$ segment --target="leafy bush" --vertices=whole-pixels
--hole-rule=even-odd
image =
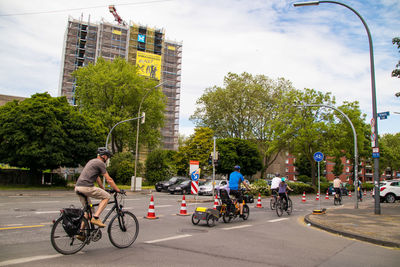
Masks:
[[[146,163],[146,180],[152,185],[159,181],[165,180],[176,174],[176,167],[173,161],[175,151],[165,150],[155,150],[150,152],[147,158]]]
[[[299,181],[305,183],[311,183],[311,178],[306,175],[301,175],[296,179]]]
[[[260,180],[256,180],[253,184],[250,185],[250,190],[249,194],[253,195],[254,196],[258,196],[258,194],[264,195],[265,196],[269,196],[271,193],[270,189],[266,181],[261,179],[258,179]]]
[[[293,189],[293,194],[303,194],[303,192],[308,193],[314,193],[315,191],[315,190],[311,185],[303,183],[288,182],[289,187]]]
[[[125,185],[129,185],[131,182],[131,178],[134,174],[134,164],[133,154],[129,152],[121,152],[115,154],[111,159],[110,166],[106,169],[110,175],[115,181],[116,183]],[[143,171],[143,166],[140,162],[137,166],[137,176],[140,177]]]

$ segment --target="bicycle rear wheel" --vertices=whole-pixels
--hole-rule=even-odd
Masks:
[[[243,207],[243,216],[244,214],[243,220],[247,220],[249,216],[249,207],[245,204]]]
[[[280,217],[281,217],[283,213],[283,203],[282,201],[278,201],[276,204],[276,212],[279,218]]]
[[[70,237],[65,231],[62,224],[63,218],[59,217],[55,222],[52,227],[50,239],[51,239],[51,243],[54,249],[58,252],[62,254],[67,255],[73,254],[79,252],[86,244],[87,237],[89,236],[90,231],[88,222],[86,218],[82,218],[82,220],[84,227],[81,231],[85,239],[81,240],[77,238],[77,235]]]
[[[135,215],[127,211],[122,211],[121,215],[117,214],[112,218],[108,227],[108,233],[110,241],[115,247],[120,248],[126,248],[132,245],[136,239],[138,235],[139,229],[139,224],[137,219]]]
[[[273,198],[271,198],[270,202],[270,206],[271,210],[275,210],[276,206],[276,200],[273,196]]]

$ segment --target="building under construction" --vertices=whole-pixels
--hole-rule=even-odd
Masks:
[[[163,147],[166,149],[177,150],[178,144],[179,111],[180,99],[181,75],[182,46],[181,42],[170,41],[165,39],[164,29],[157,29],[132,23],[126,24],[125,22],[117,24],[109,23],[102,21],[98,23],[91,23],[90,20],[74,19],[70,17],[66,31],[62,59],[62,66],[60,78],[59,91],[59,96],[66,96],[71,105],[75,105],[75,81],[71,74],[76,69],[96,62],[97,58],[102,57],[108,60],[112,60],[117,57],[125,58],[129,62],[137,66],[140,74],[156,79],[163,83],[162,89],[168,100],[165,112],[165,125],[161,130]]]

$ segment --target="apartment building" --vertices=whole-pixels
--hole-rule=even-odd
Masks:
[[[95,63],[98,57],[102,57],[108,60],[112,60],[117,57],[123,58],[132,64],[138,66],[140,74],[158,80],[163,83],[162,89],[168,100],[165,112],[165,123],[164,127],[160,129],[162,137],[162,142],[164,149],[177,150],[178,146],[179,116],[181,81],[182,47],[182,42],[178,42],[165,39],[165,33],[164,29],[152,28],[131,22],[127,25],[116,24],[103,21],[94,23],[89,20],[85,22],[82,18],[76,19],[69,17],[64,39],[63,53],[62,58],[62,66],[60,75],[59,92],[59,96],[66,96],[71,105],[76,104],[75,95],[75,81],[71,74],[75,70],[81,67],[85,67],[90,63]]]

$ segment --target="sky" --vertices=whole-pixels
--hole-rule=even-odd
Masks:
[[[58,96],[58,92],[64,36],[69,16],[78,19],[82,16],[83,20],[113,22],[114,19],[107,6],[113,3],[122,19],[151,27],[164,28],[167,39],[181,41],[183,45],[179,132],[187,136],[192,134],[195,126],[188,118],[194,113],[197,101],[207,87],[223,86],[223,79],[229,72],[238,73],[247,72],[254,75],[262,74],[274,79],[282,77],[292,82],[296,89],[311,88],[334,95],[337,107],[345,101],[359,101],[362,112],[367,115],[365,122],[369,123],[372,117],[372,96],[369,46],[366,31],[360,19],[350,10],[340,5],[323,3],[318,6],[292,7],[296,1],[276,0],[132,0],[113,1],[93,0],[78,1],[23,0],[0,0],[0,94],[27,97],[39,92],[48,92],[53,96]],[[379,134],[400,132],[400,115],[392,112],[400,112],[400,98],[395,98],[395,93],[400,91],[400,79],[391,77],[391,73],[400,59],[400,52],[392,42],[393,37],[400,37],[400,0],[345,0],[340,1],[352,7],[364,18],[372,34],[375,67],[377,112],[390,111],[390,116],[385,120],[378,120]]]

